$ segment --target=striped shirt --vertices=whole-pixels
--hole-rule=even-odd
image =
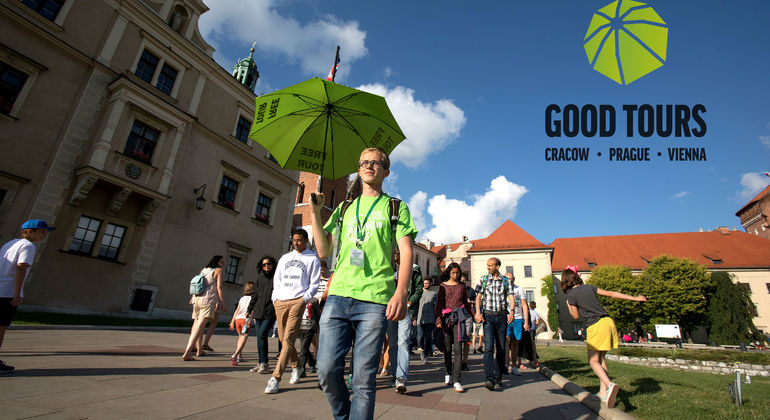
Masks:
[[[505,310],[508,310],[509,303],[507,296],[511,296],[513,293],[512,288],[509,283],[507,294],[505,292],[505,285],[506,279],[502,274],[496,279],[489,274],[481,277],[480,285],[486,283],[486,287],[483,293],[482,299],[483,311],[497,312]]]

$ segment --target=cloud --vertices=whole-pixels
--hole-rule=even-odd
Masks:
[[[397,186],[398,174],[391,169],[390,174],[386,177],[383,183],[383,190],[392,197],[401,198]]]
[[[426,192],[418,191],[409,201],[410,209],[416,224],[424,224],[425,230],[420,230],[419,238],[427,238],[438,243],[449,243],[461,241],[464,234],[473,240],[486,237],[506,220],[513,218],[516,212],[518,202],[528,191],[525,187],[509,181],[503,176],[498,176],[490,182],[490,186],[484,194],[468,197],[468,201],[448,198],[443,194],[437,195],[427,199]],[[426,202],[430,223],[427,222],[425,214]]]
[[[393,73],[393,71],[391,67],[386,67],[383,73],[383,74],[386,79],[390,77]]]
[[[759,172],[754,172],[742,174],[740,183],[743,188],[740,192],[740,197],[745,200],[751,199],[762,190],[770,184],[770,178]]]
[[[441,99],[428,103],[415,99],[414,90],[401,86],[389,88],[381,84],[369,84],[357,87],[359,89],[385,97],[386,101],[399,125],[406,136],[406,140],[398,145],[390,157],[392,161],[401,163],[411,168],[416,168],[430,155],[443,149],[457,137],[466,122],[464,111],[455,105],[451,100]]]
[[[761,142],[766,148],[770,149],[770,136],[759,136],[759,138]]]
[[[199,17],[199,28],[204,38],[216,48],[227,43],[242,43],[244,51],[252,42],[257,41],[255,49],[271,54],[281,56],[292,62],[299,62],[301,68],[304,73],[317,76],[326,75],[333,61],[333,55],[337,45],[341,47],[342,64],[337,75],[339,81],[350,71],[350,64],[365,56],[367,52],[365,45],[366,32],[360,29],[357,21],[344,21],[332,15],[328,15],[311,22],[300,22],[293,18],[281,15],[277,9],[275,0],[221,0],[210,4],[210,10]]]
[[[687,191],[682,191],[680,192],[669,196],[669,199],[680,199],[691,195],[693,194]]]

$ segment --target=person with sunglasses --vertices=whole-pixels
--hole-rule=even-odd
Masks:
[[[251,295],[252,298],[247,309],[247,313],[252,313],[256,332],[258,355],[258,364],[249,370],[253,373],[269,373],[268,358],[268,337],[272,329],[276,319],[275,311],[271,297],[273,292],[273,280],[276,264],[276,260],[271,256],[265,255],[259,261],[257,269],[258,273],[253,291]]]

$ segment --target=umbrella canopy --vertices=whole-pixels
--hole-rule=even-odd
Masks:
[[[360,152],[369,147],[379,147],[389,154],[405,137],[390,111],[383,97],[317,78],[313,78],[293,86],[256,98],[255,116],[249,137],[266,148],[283,168],[315,173],[333,180],[357,171]]]
[[[595,70],[620,84],[628,84],[662,66],[666,59],[667,39],[668,29],[665,23],[652,7],[640,2],[629,0],[617,0],[598,10],[593,16],[585,37],[584,47],[589,61]]]

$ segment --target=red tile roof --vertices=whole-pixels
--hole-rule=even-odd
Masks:
[[[740,217],[740,213],[741,213],[750,206],[761,199],[761,198],[767,194],[770,194],[770,185],[769,185],[756,196],[735,213],[735,215]]]
[[[560,271],[568,265],[577,265],[581,271],[591,269],[588,265],[588,261],[594,261],[596,266],[607,265],[622,265],[634,269],[643,269],[648,265],[645,261],[663,254],[690,259],[714,269],[741,268],[770,268],[770,240],[740,231],[672,233],[573,238],[559,238],[550,243],[554,250],[551,269],[555,272]],[[713,260],[722,260],[720,265]]]
[[[496,230],[486,238],[474,241],[474,247],[469,251],[473,252],[480,251],[505,250],[520,249],[545,248],[549,248],[546,245],[540,242],[510,220],[507,220]]]

